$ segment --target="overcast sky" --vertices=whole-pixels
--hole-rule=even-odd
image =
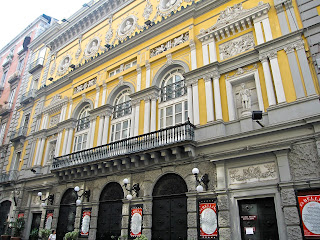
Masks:
[[[0,39],[0,50],[15,37],[21,32],[32,22],[38,17],[43,14],[48,15],[59,20],[70,17],[74,13],[81,8],[84,3],[90,2],[90,0],[56,0],[52,1],[46,0],[1,0],[0,11],[0,32],[1,30]]]

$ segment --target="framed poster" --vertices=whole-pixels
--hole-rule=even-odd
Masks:
[[[81,227],[80,230],[80,236],[82,236],[84,237],[89,235],[90,226],[91,214],[91,208],[85,208],[87,209],[82,209]]]
[[[307,195],[305,196],[298,196],[298,200],[303,229],[304,235],[307,238],[311,238],[320,237],[320,195]]]
[[[51,230],[52,226],[53,214],[53,210],[47,210],[46,213],[45,224],[44,228],[47,229]]]
[[[142,232],[142,228],[143,210],[143,205],[141,204],[137,205],[134,205],[130,206],[130,210],[129,227],[129,239],[134,239],[141,236]]]
[[[217,213],[217,209],[216,200],[214,199],[209,199],[205,200],[199,200],[198,203],[198,215],[199,231],[198,229],[199,235],[199,239],[218,239],[218,228]]]
[[[23,218],[24,217],[24,213],[19,213],[18,216],[18,218]]]

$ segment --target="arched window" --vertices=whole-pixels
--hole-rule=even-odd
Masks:
[[[79,115],[77,119],[76,131],[75,135],[74,146],[74,152],[77,151],[79,151],[85,149],[87,146],[88,137],[90,125],[89,112],[90,108],[89,105],[87,105],[81,110]]]
[[[159,124],[160,128],[163,128],[175,125],[187,121],[188,115],[187,108],[188,110],[187,100],[186,89],[183,76],[184,70],[180,68],[174,68],[165,74],[161,82],[161,94],[159,106]]]
[[[119,93],[117,97],[115,99],[113,106],[114,106],[111,124],[111,128],[110,141],[111,142],[123,139],[130,137],[131,117],[131,112],[132,110],[131,105],[131,101],[130,96],[131,92],[128,88]]]

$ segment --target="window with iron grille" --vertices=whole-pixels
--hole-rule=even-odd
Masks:
[[[76,133],[75,133],[73,150],[75,151],[79,151],[87,148],[88,135],[89,133],[90,125],[89,112],[90,108],[88,104],[87,106],[82,109],[78,117],[76,128]]]

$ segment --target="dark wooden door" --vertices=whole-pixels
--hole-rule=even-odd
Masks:
[[[240,222],[241,230],[241,235],[243,240],[275,240],[279,239],[276,215],[274,202],[274,198],[270,197],[270,198],[253,199],[243,200],[239,201]],[[253,229],[253,235],[251,232]]]
[[[31,233],[33,229],[39,229],[41,220],[41,213],[33,213],[32,218],[32,222],[30,232]]]
[[[153,216],[152,235],[152,239],[163,240],[170,240],[187,239],[187,216],[186,212],[187,206],[187,200],[185,196],[177,196],[173,198],[155,198],[153,202]]]
[[[11,202],[9,201],[5,201],[1,203],[0,204],[0,235],[4,234],[5,230],[5,224],[7,220],[9,213],[11,205]]]
[[[98,218],[96,239],[101,240],[118,239],[121,235],[122,208],[122,199],[124,198],[124,194],[121,186],[117,183],[113,182],[106,185],[102,192],[100,196],[99,213]]]
[[[74,230],[74,224],[76,212],[76,207],[75,203],[77,198],[76,194],[73,189],[68,189],[62,198],[60,205],[59,215],[57,227],[57,240],[63,240],[64,235],[68,232],[70,232]]]
[[[185,194],[187,191],[187,187],[184,180],[179,176],[175,174],[168,174],[161,177],[156,184],[153,191],[153,199],[152,222],[152,240],[187,240],[187,198]]]

